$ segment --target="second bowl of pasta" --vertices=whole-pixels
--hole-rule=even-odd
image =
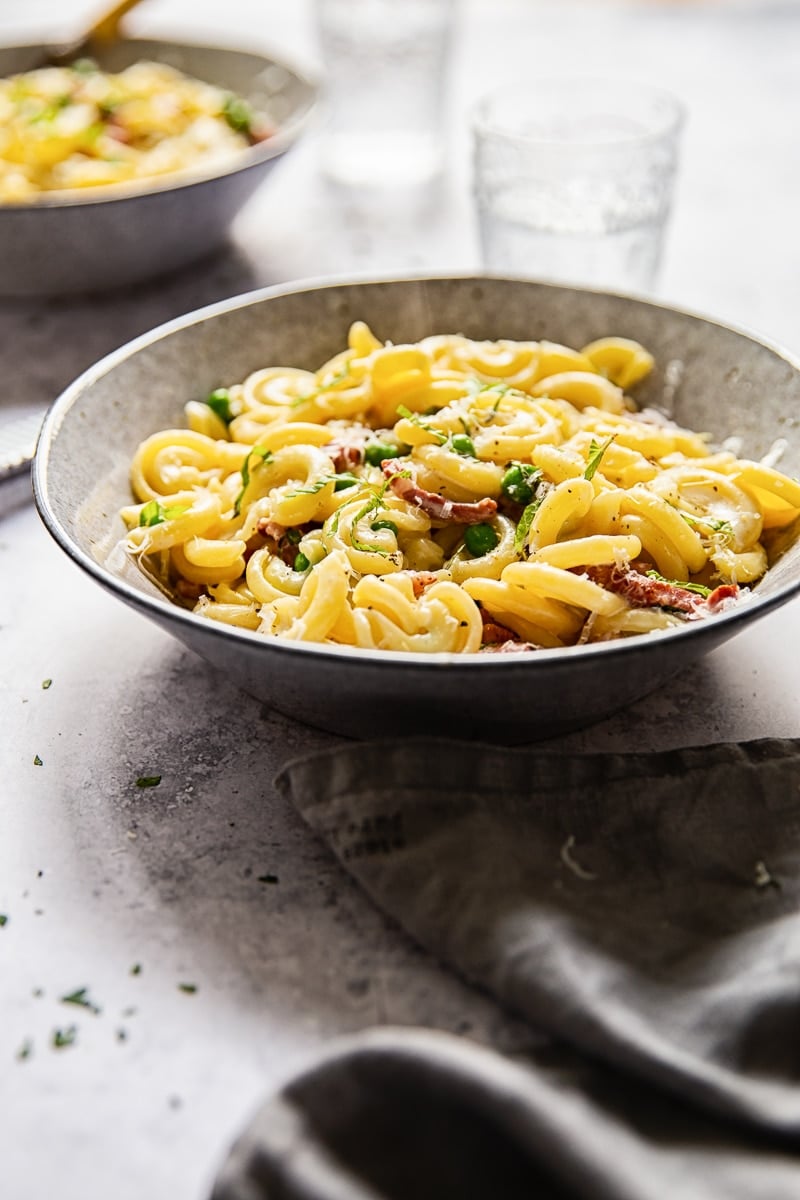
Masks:
[[[363,735],[400,728],[488,734],[511,741],[546,735],[599,718],[647,692],[800,589],[798,447],[784,438],[786,413],[800,395],[800,372],[787,356],[753,338],[696,316],[631,298],[521,281],[440,277],[270,290],[183,318],[105,360],[58,401],[46,424],[35,470],[38,507],[51,531],[82,567],[283,712],[336,731]]]

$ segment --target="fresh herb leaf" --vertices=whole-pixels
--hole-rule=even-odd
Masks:
[[[236,516],[240,515],[241,504],[250,482],[250,459],[256,454],[261,462],[269,462],[273,458],[272,454],[266,447],[260,446],[255,446],[246,455],[241,469],[242,485],[241,489],[234,502],[234,513]]]
[[[0,928],[4,927],[8,922],[8,918],[7,914],[0,913]]]
[[[311,392],[307,393],[295,398],[291,403],[291,407],[295,408],[307,402],[312,400],[322,393],[336,388],[341,383],[351,376],[349,361],[342,369]]]
[[[371,531],[378,531],[382,529],[388,530],[394,534],[396,538],[399,533],[398,527],[392,520],[377,520],[370,525]]]
[[[711,595],[712,589],[704,585],[692,582],[669,579],[654,570],[648,570],[646,573],[647,577],[655,579],[659,581],[705,597]]]
[[[604,454],[614,439],[615,435],[611,434],[602,445],[599,445],[593,437],[590,443],[589,455],[586,468],[584,474],[584,479],[591,480],[596,472]]]
[[[142,973],[142,966],[140,963],[136,963],[131,966],[129,973],[133,976],[136,976]]]
[[[211,392],[205,402],[226,425],[229,425],[233,418],[233,414],[230,407],[230,391],[226,388],[218,388]]]
[[[339,492],[350,488],[362,482],[358,477],[348,472],[342,472],[335,477],[334,493]]]
[[[526,507],[523,512],[517,525],[515,536],[515,550],[519,555],[524,549],[532,523],[536,513],[542,501],[542,498],[534,498]]]
[[[179,504],[164,506],[156,500],[151,500],[144,505],[140,511],[138,523],[140,527],[151,527],[168,520],[174,519],[181,515],[189,509],[190,505],[183,505]]]
[[[140,788],[150,788],[158,786],[162,779],[162,775],[156,775],[152,776],[143,776],[136,779],[136,786]]]
[[[448,437],[441,431],[434,428],[428,423],[423,421],[419,415],[412,412],[405,406],[399,405],[396,410],[399,416],[409,421],[426,432],[434,436],[442,446],[448,441]]]
[[[37,753],[33,760],[33,765],[39,766],[43,765],[43,761]]]
[[[198,990],[197,984],[192,983],[182,982],[177,985],[179,990],[186,994],[195,994]]]
[[[45,690],[49,689],[52,685],[53,680],[49,678],[42,681],[42,689]]]

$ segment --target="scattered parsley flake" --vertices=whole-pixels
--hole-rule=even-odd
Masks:
[[[48,679],[43,680],[42,685],[41,684],[43,690],[47,690],[51,687],[53,682],[51,678],[46,678]]]
[[[77,1027],[72,1025],[64,1029],[57,1028],[53,1031],[52,1040],[52,1047],[58,1049],[63,1048],[74,1044],[77,1038]]]
[[[16,1058],[20,1061],[26,1060],[32,1056],[33,1050],[33,1040],[27,1037],[22,1043],[16,1053]]]
[[[219,388],[210,393],[205,402],[210,409],[221,419],[226,426],[229,425],[233,418],[233,414],[230,405],[230,391],[226,388]]]
[[[280,881],[277,875],[269,873],[257,877],[258,882],[269,884],[276,884]]]
[[[140,788],[150,788],[158,786],[162,779],[162,775],[156,775],[152,776],[143,776],[136,779],[136,786]]]
[[[34,757],[33,762],[34,765],[39,766],[43,765],[43,761],[37,753]]]
[[[195,994],[198,990],[197,985],[193,983],[182,982],[178,984],[178,989],[185,994]]]
[[[7,914],[0,913],[0,928],[4,927],[8,922],[9,918],[8,918]]]
[[[134,976],[139,975],[142,970],[142,965],[137,962],[131,966],[129,973]]]
[[[189,509],[190,505],[186,504],[179,504],[164,506],[157,500],[152,500],[144,504],[139,514],[139,527],[151,527],[169,520],[175,519]]]
[[[81,987],[70,993],[60,997],[60,1003],[76,1005],[87,1009],[95,1014],[99,1014],[101,1011],[100,1007],[89,998],[87,987]]]

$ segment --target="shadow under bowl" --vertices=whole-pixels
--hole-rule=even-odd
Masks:
[[[260,54],[233,49],[145,39],[127,39],[98,50],[95,57],[102,70],[116,73],[143,59],[167,64],[190,76],[241,95],[277,129],[270,138],[205,168],[124,184],[65,192],[46,192],[26,203],[0,203],[0,297],[41,297],[95,292],[135,284],[188,265],[218,249],[226,241],[234,217],[300,135],[316,103],[317,86],[285,63]],[[0,78],[40,66],[46,48],[42,44],[0,48]]]
[[[108,356],[74,382],[55,403],[45,420],[34,465],[35,498],[43,523],[68,555],[99,584],[158,624],[276,710],[308,724],[353,737],[432,731],[510,744],[550,736],[597,721],[652,692],[708,652],[787,601],[800,590],[800,543],[793,544],[740,606],[678,629],[615,641],[518,655],[429,656],[283,641],[209,621],[168,601],[135,566],[115,567],[108,555],[125,533],[118,509],[132,502],[128,467],[140,441],[162,428],[183,425],[183,406],[268,364],[315,369],[345,346],[350,323],[364,319],[383,341],[412,342],[434,333],[460,333],[475,339],[552,340],[577,347],[611,333],[639,340],[655,355],[656,369],[635,391],[638,404],[666,407],[682,426],[709,432],[715,441],[734,434],[742,439],[743,456],[760,459],[780,436],[788,442],[781,469],[800,475],[800,365],[778,348],[709,319],[631,297],[535,282],[482,276],[448,276],[272,288],[220,303],[162,326]]]

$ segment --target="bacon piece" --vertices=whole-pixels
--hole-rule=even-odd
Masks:
[[[427,588],[438,582],[438,576],[429,572],[417,572],[413,574],[412,582],[412,586],[415,598],[419,598]]]
[[[258,520],[256,528],[258,532],[264,536],[277,542],[286,534],[286,527],[268,517],[262,517]]]
[[[518,640],[516,635],[508,628],[498,623],[485,619],[482,634],[482,644],[487,645],[498,645]]]
[[[337,440],[320,447],[331,459],[337,472],[355,467],[364,463],[364,442],[346,442]]]
[[[420,487],[413,479],[398,472],[405,472],[406,468],[398,464],[393,460],[383,460],[382,469],[396,495],[423,511],[434,519],[470,525],[482,523],[495,515],[497,511],[497,501],[487,497],[477,502],[460,502],[452,501]]]
[[[727,600],[738,596],[738,586],[731,584],[721,585],[707,598],[679,585],[645,575],[637,571],[609,565],[587,567],[585,572],[588,577],[609,591],[622,595],[633,607],[666,607],[697,616],[716,610]]]
[[[178,594],[183,598],[195,601],[205,592],[205,585],[203,584],[181,578],[176,582],[175,589]]]

